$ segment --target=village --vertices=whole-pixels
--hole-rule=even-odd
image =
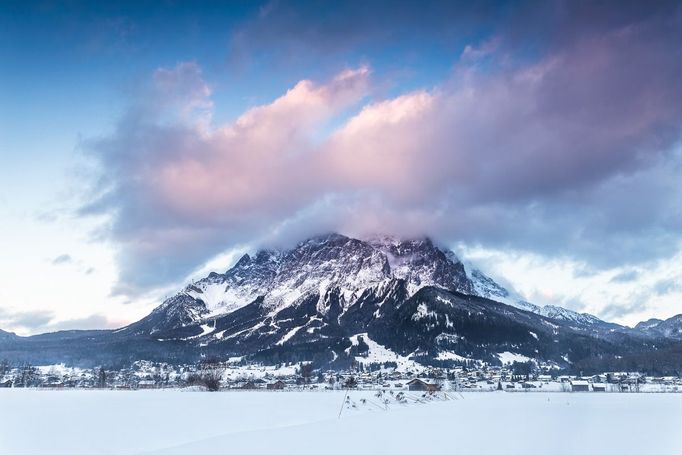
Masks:
[[[91,389],[117,389],[124,390],[180,388],[215,391],[237,390],[272,391],[297,390],[319,391],[344,389],[434,392],[438,391],[477,392],[505,391],[510,392],[659,392],[682,392],[682,378],[678,376],[655,377],[636,372],[607,372],[591,375],[566,375],[555,369],[532,368],[532,363],[516,362],[502,366],[478,365],[474,367],[434,368],[425,367],[410,369],[380,368],[370,371],[363,368],[353,368],[346,371],[316,370],[306,363],[271,366],[233,362],[209,362],[198,365],[179,366],[138,360],[130,368],[118,369],[93,368],[89,369],[67,367],[63,365],[37,366],[26,365],[12,366],[5,362],[0,362],[0,388]]]

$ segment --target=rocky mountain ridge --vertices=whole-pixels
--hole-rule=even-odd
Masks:
[[[354,239],[337,234],[330,234],[311,238],[286,251],[261,250],[252,257],[246,254],[229,270],[223,274],[211,273],[208,277],[191,284],[183,292],[195,302],[174,296],[159,309],[178,314],[180,324],[186,324],[188,319],[195,322],[226,314],[252,302],[259,296],[264,296],[264,304],[274,310],[294,304],[313,291],[323,295],[328,288],[338,287],[345,307],[351,306],[366,289],[383,287],[392,279],[404,280],[410,296],[426,285],[491,299],[554,319],[559,319],[585,325],[597,324],[604,322],[593,316],[554,306],[538,306],[525,301],[513,291],[509,291],[477,269],[467,270],[462,262],[452,251],[435,245],[429,238],[403,240],[388,236],[374,237],[366,241]]]

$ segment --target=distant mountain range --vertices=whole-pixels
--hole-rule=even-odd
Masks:
[[[263,250],[243,257],[225,274],[212,273],[170,298],[138,322],[116,330],[67,331],[24,337],[0,331],[0,359],[39,364],[64,363],[85,366],[124,366],[139,359],[183,364],[209,358],[223,359],[234,358],[271,364],[306,361],[330,368],[346,368],[356,362],[381,364],[416,363],[445,367],[472,360],[499,364],[503,362],[531,360],[570,370],[615,369],[647,369],[665,372],[682,369],[682,314],[664,321],[653,319],[629,328],[557,306],[538,306],[523,300],[512,290],[505,289],[478,269],[466,267],[452,251],[438,246],[427,238],[405,240],[386,236],[362,240],[334,234],[313,237],[287,250]]]
[[[635,326],[635,330],[653,337],[664,338],[672,338],[682,340],[682,313],[665,320],[655,319],[650,319],[647,321],[641,322]]]

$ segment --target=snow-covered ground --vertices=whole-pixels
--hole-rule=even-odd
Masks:
[[[385,411],[372,392],[349,392],[356,408],[345,409],[338,418],[345,392],[225,392],[213,393],[172,390],[125,391],[0,389],[0,454],[44,454],[153,454],[164,455],[198,453],[277,454],[360,454],[469,453],[484,454],[503,453],[546,454],[605,453],[632,454],[653,453],[681,453],[679,430],[682,425],[682,394],[512,393],[465,393],[453,400],[402,405],[393,401]]]

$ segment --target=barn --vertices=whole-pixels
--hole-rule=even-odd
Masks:
[[[574,380],[570,382],[571,386],[571,391],[574,392],[588,392],[589,390],[589,383],[588,381],[580,380]]]
[[[428,383],[420,379],[413,379],[407,383],[408,390],[413,391],[420,391],[435,392],[441,389],[437,384]]]

